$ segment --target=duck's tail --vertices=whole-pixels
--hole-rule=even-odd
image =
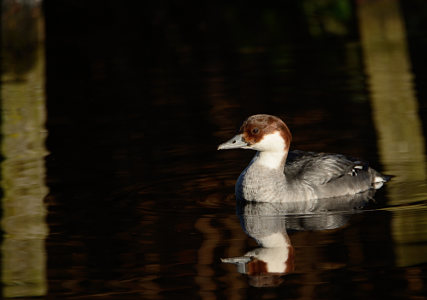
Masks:
[[[392,175],[384,175],[372,169],[373,172],[372,183],[373,188],[378,189],[382,187],[384,183],[389,181],[392,177],[395,177]]]

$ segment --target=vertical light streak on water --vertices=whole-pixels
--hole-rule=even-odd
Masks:
[[[359,26],[366,74],[368,78],[374,122],[377,130],[380,157],[385,173],[397,176],[387,185],[388,197],[391,205],[398,205],[427,199],[425,142],[422,130],[422,125],[418,113],[418,106],[408,50],[405,27],[397,0],[376,0],[374,1],[359,1],[357,6]],[[392,233],[396,244],[395,248],[397,265],[412,265],[418,262],[427,262],[427,249],[420,244],[427,242],[425,229],[421,225],[426,214],[416,212],[410,213],[397,210],[393,213],[392,224]]]
[[[45,220],[46,212],[44,199],[48,192],[45,182],[45,167],[44,158],[47,152],[45,148],[46,131],[44,127],[46,116],[44,86],[45,88],[44,71],[45,63],[43,41],[43,19],[40,1],[4,1],[2,13],[2,30],[1,119],[1,154],[4,159],[1,163],[2,215],[1,226],[4,233],[1,248],[1,277],[3,288],[3,298],[16,297],[43,296],[47,293],[46,274],[46,260],[45,239],[49,230]]]

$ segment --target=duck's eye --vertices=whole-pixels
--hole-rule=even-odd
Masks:
[[[256,127],[251,130],[252,134],[257,134],[259,131],[260,130]]]

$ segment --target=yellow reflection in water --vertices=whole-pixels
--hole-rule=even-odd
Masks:
[[[358,1],[358,11],[359,25],[365,65],[370,88],[373,116],[378,136],[378,144],[381,161],[384,167],[384,172],[396,176],[387,186],[388,196],[391,205],[407,205],[411,202],[427,199],[425,143],[421,123],[418,113],[418,104],[415,94],[410,61],[408,53],[405,27],[397,0]],[[427,262],[427,251],[420,245],[427,243],[427,236],[423,226],[427,217],[426,210],[415,206],[403,206],[394,210],[391,226],[394,240],[397,264],[401,266],[413,265],[417,263]]]
[[[410,61],[407,48],[405,28],[397,1],[364,1],[359,3],[358,8],[361,37],[364,59],[370,90],[374,121],[377,130],[379,151],[385,172],[396,176],[395,181],[405,182],[412,181],[424,181],[426,177],[425,165],[426,161],[422,128],[418,113],[418,104],[415,94]],[[405,199],[405,195],[390,195],[394,204]],[[424,196],[427,195],[425,187],[423,187]]]
[[[3,213],[1,225],[4,234],[1,246],[3,297],[41,296],[46,294],[46,263],[45,240],[48,230],[45,220],[46,210],[44,204],[44,199],[48,191],[44,181],[45,174],[44,157],[46,153],[44,144],[46,133],[44,128],[45,118],[44,73],[44,52],[42,44],[42,18],[40,4],[37,0],[32,2],[7,1],[3,2],[2,20],[2,51],[3,55],[1,97],[1,152],[3,159],[1,166],[1,187],[3,192],[2,205]]]

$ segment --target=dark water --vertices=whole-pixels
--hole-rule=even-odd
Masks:
[[[426,103],[427,6],[423,1],[381,2],[326,1],[321,5],[316,1],[285,1],[280,4],[238,4],[210,2],[187,4],[171,1],[140,3],[57,1],[43,2],[43,10],[5,1],[3,29],[2,126],[3,253],[2,260],[3,296],[91,299],[259,299],[427,299],[427,200],[425,138],[427,110]],[[303,150],[343,153],[366,159],[378,170],[395,176],[363,210],[339,210],[328,214],[292,215],[268,213],[250,224],[276,224],[266,232],[288,233],[293,252],[286,263],[293,265],[286,273],[255,276],[240,273],[236,265],[224,263],[220,259],[240,257],[260,247],[236,214],[234,182],[254,153],[247,151],[216,152],[217,145],[232,136],[246,117],[256,113],[268,113],[283,117],[293,133],[293,147]],[[41,43],[22,42],[16,37],[33,37],[34,23],[42,28]],[[8,17],[27,19],[23,35]],[[33,79],[33,71],[40,63],[39,81]],[[14,221],[21,214],[35,217]],[[30,206],[38,201],[44,204],[44,208]],[[297,231],[290,224],[300,224]]]

